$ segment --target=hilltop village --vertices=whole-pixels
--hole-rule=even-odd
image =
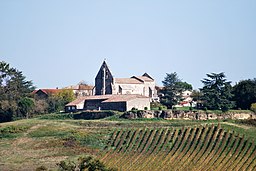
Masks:
[[[240,104],[238,99],[235,104],[232,93],[236,90],[231,87],[230,82],[225,82],[225,77],[224,73],[214,74],[216,73],[208,74],[206,75],[213,80],[205,79],[203,80],[205,85],[200,91],[192,91],[192,85],[189,84],[178,79],[177,73],[168,74],[163,83],[164,87],[157,86],[154,78],[147,73],[145,73],[139,76],[133,76],[126,78],[115,78],[105,60],[102,64],[96,75],[94,85],[80,84],[73,86],[69,86],[62,89],[40,89],[33,92],[35,99],[49,99],[53,95],[63,91],[64,90],[69,90],[75,98],[64,103],[63,102],[59,108],[54,105],[55,101],[53,101],[53,109],[60,109],[66,113],[82,111],[115,111],[126,112],[125,118],[135,118],[139,117],[146,118],[157,118],[159,117],[167,119],[180,118],[203,120],[222,118],[247,119],[245,118],[256,117],[250,112],[248,113],[238,110],[233,113],[223,114],[231,109],[236,109]],[[211,110],[218,110],[224,113],[219,117],[215,112],[207,112],[207,107]],[[248,106],[243,105],[243,109],[249,109],[254,99],[252,96],[252,101],[248,101]],[[144,111],[138,114],[130,113],[125,111],[133,111],[135,110]],[[252,79],[247,82],[240,81],[244,84],[255,84]],[[239,91],[243,88],[233,86]],[[176,107],[180,112],[175,114]],[[215,81],[222,78],[223,82]],[[215,87],[223,87],[220,89],[215,89]],[[211,85],[209,90],[207,84]],[[48,104],[52,104],[51,100]],[[194,108],[196,112],[192,112]],[[158,114],[160,110],[162,113]]]
[[[26,81],[24,76],[17,70],[12,68],[5,62],[0,63],[1,72],[0,103],[0,122],[10,122],[0,124],[0,150],[4,155],[0,156],[0,170],[18,170],[30,168],[34,170],[47,170],[48,167],[56,171],[58,166],[64,170],[74,170],[62,168],[77,168],[87,163],[94,168],[100,166],[105,171],[112,167],[116,170],[170,170],[170,168],[191,170],[255,170],[256,166],[255,157],[255,147],[256,103],[256,79],[242,80],[236,85],[232,87],[230,82],[226,81],[224,73],[216,73],[207,74],[208,78],[202,80],[205,85],[196,95],[194,90],[191,96],[192,85],[178,79],[177,73],[167,74],[163,82],[163,87],[157,86],[154,78],[148,72],[138,76],[133,76],[126,78],[115,78],[111,72],[105,60],[96,75],[94,85],[88,85],[83,82],[60,89],[41,89],[35,90],[32,82]],[[197,101],[197,106],[193,108],[193,101]],[[79,163],[75,161],[69,159],[79,158]],[[203,108],[198,107],[201,102]],[[88,156],[85,158],[80,158],[82,156]]]

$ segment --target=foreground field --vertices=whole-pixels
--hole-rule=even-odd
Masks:
[[[57,170],[56,163],[65,160],[76,161],[79,156],[91,155],[101,160],[108,166],[115,167],[121,170],[147,170],[150,168],[154,170],[170,170],[170,168],[178,170],[203,170],[207,169],[214,170],[218,167],[220,170],[227,169],[231,169],[235,170],[242,169],[252,170],[255,169],[255,146],[252,142],[256,140],[256,128],[251,126],[237,123],[233,121],[196,121],[174,120],[169,121],[163,120],[126,120],[111,118],[100,120],[78,120],[58,118],[54,116],[50,119],[42,118],[23,120],[7,123],[0,124],[0,170],[34,170],[42,165],[50,169]]]

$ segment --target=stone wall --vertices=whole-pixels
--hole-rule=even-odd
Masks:
[[[139,111],[127,111],[120,117],[129,119],[144,118],[154,118],[173,119],[185,119],[196,120],[225,119],[247,119],[251,118],[255,120],[256,116],[253,112],[249,113],[229,112],[218,114],[212,113],[208,113],[204,111],[182,111],[164,110],[160,111],[146,110],[141,111],[137,110]]]
[[[85,103],[84,108],[87,110],[99,110],[101,106],[101,104],[103,100],[101,99],[99,100],[86,100]]]
[[[127,109],[125,110],[132,110],[132,108],[135,108],[139,110],[144,110],[146,106],[147,109],[150,109],[150,99],[148,98],[137,98],[129,101],[127,101]]]
[[[100,119],[105,118],[111,116],[113,116],[115,113],[112,111],[84,111],[86,112],[82,112],[79,114],[74,114],[73,117],[75,119]]]
[[[106,103],[102,103],[101,106],[101,110],[110,110],[119,111],[123,112],[126,111],[127,107],[126,102],[110,102]]]

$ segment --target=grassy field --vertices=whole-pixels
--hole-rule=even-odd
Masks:
[[[212,124],[216,126],[219,124],[222,129],[235,135],[244,136],[245,139],[249,139],[248,142],[256,142],[256,127],[230,120],[222,121],[203,121],[181,120],[146,119],[127,120],[118,118],[118,116],[113,116],[99,120],[75,120],[68,115],[52,114],[32,119],[22,120],[6,123],[0,123],[0,170],[34,170],[40,166],[46,166],[48,169],[57,170],[56,162],[57,163],[64,160],[76,161],[80,156],[91,155],[103,160],[107,163],[107,157],[103,158],[104,154],[108,153],[109,148],[109,144],[113,139],[113,133],[118,131],[131,130],[167,130],[186,129],[191,129],[200,127],[200,125],[206,127]],[[122,140],[121,144],[129,146],[127,140]],[[155,143],[154,148],[158,144],[154,139],[150,140]],[[117,166],[117,164],[112,163],[113,167]],[[137,158],[143,158],[142,154]],[[153,134],[160,134],[156,132]],[[140,163],[139,161],[135,163]]]

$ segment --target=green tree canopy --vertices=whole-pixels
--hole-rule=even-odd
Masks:
[[[241,81],[233,87],[234,100],[236,103],[237,108],[246,109],[250,109],[250,107],[252,103],[256,103],[256,78],[254,79],[243,80]]]
[[[231,100],[233,96],[231,92],[232,90],[231,82],[227,81],[226,78],[225,74],[222,72],[217,74],[215,73],[207,74],[207,77],[209,78],[205,78],[201,81],[204,85],[205,86],[201,89],[200,89],[202,93],[202,100],[204,100],[204,104],[208,109],[215,110],[219,110],[226,111],[234,107],[234,102],[232,101]]]
[[[0,65],[0,122],[9,121],[11,121],[13,117],[18,117],[19,112],[21,109],[18,104],[21,100],[22,99],[29,96],[32,91],[34,90],[34,85],[33,87],[32,81],[27,81],[25,76],[21,73],[23,72],[17,70],[17,69],[13,68],[7,63],[1,60]]]
[[[177,82],[178,86],[180,86],[183,90],[187,90],[192,91],[193,89],[192,85],[186,82],[179,81],[181,82]]]
[[[202,95],[202,93],[201,92],[197,90],[193,90],[190,96],[193,98],[193,101],[199,101],[201,99]]]
[[[59,99],[61,99],[65,105],[70,102],[74,100],[75,98],[75,94],[74,96],[73,90],[69,89],[64,89],[55,94],[53,95]]]
[[[50,113],[54,112],[58,112],[64,110],[65,105],[70,102],[74,100],[75,98],[75,96],[72,90],[70,89],[64,89],[62,90],[57,93],[53,95],[48,98],[49,110]]]
[[[168,107],[168,108],[172,108],[172,106],[177,104],[178,102],[182,100],[182,92],[186,90],[192,90],[192,85],[189,84],[185,82],[182,82],[179,78],[176,72],[169,74],[167,72],[166,76],[162,82],[164,86],[163,90],[161,92],[163,95],[163,97],[161,97],[161,103]]]
[[[22,117],[26,116],[24,117],[28,118],[30,113],[33,109],[35,104],[33,100],[33,99],[26,97],[22,98],[21,98],[18,103],[19,113],[20,111],[21,117]]]

